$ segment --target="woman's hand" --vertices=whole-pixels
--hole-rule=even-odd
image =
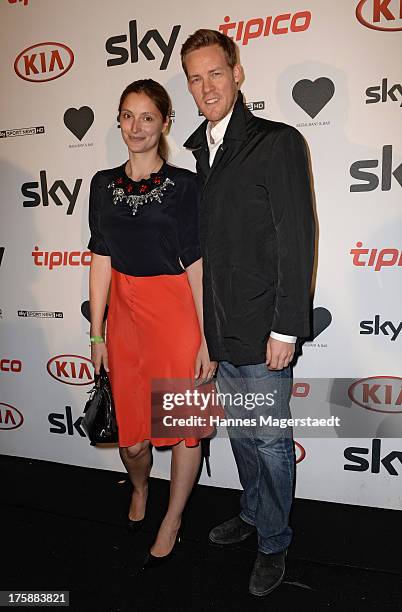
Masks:
[[[107,373],[109,372],[108,363],[108,354],[106,345],[105,341],[101,343],[95,343],[91,344],[91,360],[94,366],[96,375],[100,374],[100,367],[102,363]]]
[[[218,364],[216,361],[210,361],[209,354],[206,342],[204,337],[201,344],[196,358],[195,367],[195,379],[199,380],[200,384],[210,381],[214,375],[216,371]]]

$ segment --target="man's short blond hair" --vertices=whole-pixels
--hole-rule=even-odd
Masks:
[[[181,59],[184,72],[188,75],[185,62],[186,55],[193,51],[197,50],[204,47],[208,47],[214,45],[221,47],[225,55],[228,64],[232,69],[238,62],[238,52],[237,47],[233,40],[227,36],[216,30],[206,29],[199,29],[188,37],[181,49]]]

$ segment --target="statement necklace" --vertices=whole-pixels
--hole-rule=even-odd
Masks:
[[[124,173],[109,184],[108,188],[113,189],[112,196],[114,206],[121,203],[130,206],[133,216],[137,214],[138,207],[151,202],[156,202],[161,203],[167,189],[169,185],[174,186],[174,182],[163,174],[160,169],[160,172],[152,173],[148,179],[142,179],[139,181],[133,181]]]

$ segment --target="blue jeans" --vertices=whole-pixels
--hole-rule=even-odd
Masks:
[[[243,491],[241,498],[241,506],[240,517],[246,522],[256,527],[258,535],[258,549],[264,553],[274,553],[282,551],[289,546],[292,536],[292,531],[288,523],[293,496],[295,465],[294,443],[291,432],[281,433],[278,429],[270,436],[269,430],[258,427],[236,427],[228,426],[228,431]],[[270,371],[264,363],[254,365],[236,366],[223,360],[219,365],[217,377],[219,393],[238,396],[247,394],[266,393],[276,387],[274,406],[262,406],[256,410],[231,405],[225,399],[225,418],[231,418],[270,415],[274,418],[290,418],[289,402],[292,384],[292,375],[289,367],[279,371]]]

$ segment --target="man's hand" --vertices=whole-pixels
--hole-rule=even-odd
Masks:
[[[295,344],[293,343],[283,342],[270,337],[267,342],[266,359],[266,363],[269,370],[280,370],[288,366],[293,358],[295,350]]]

